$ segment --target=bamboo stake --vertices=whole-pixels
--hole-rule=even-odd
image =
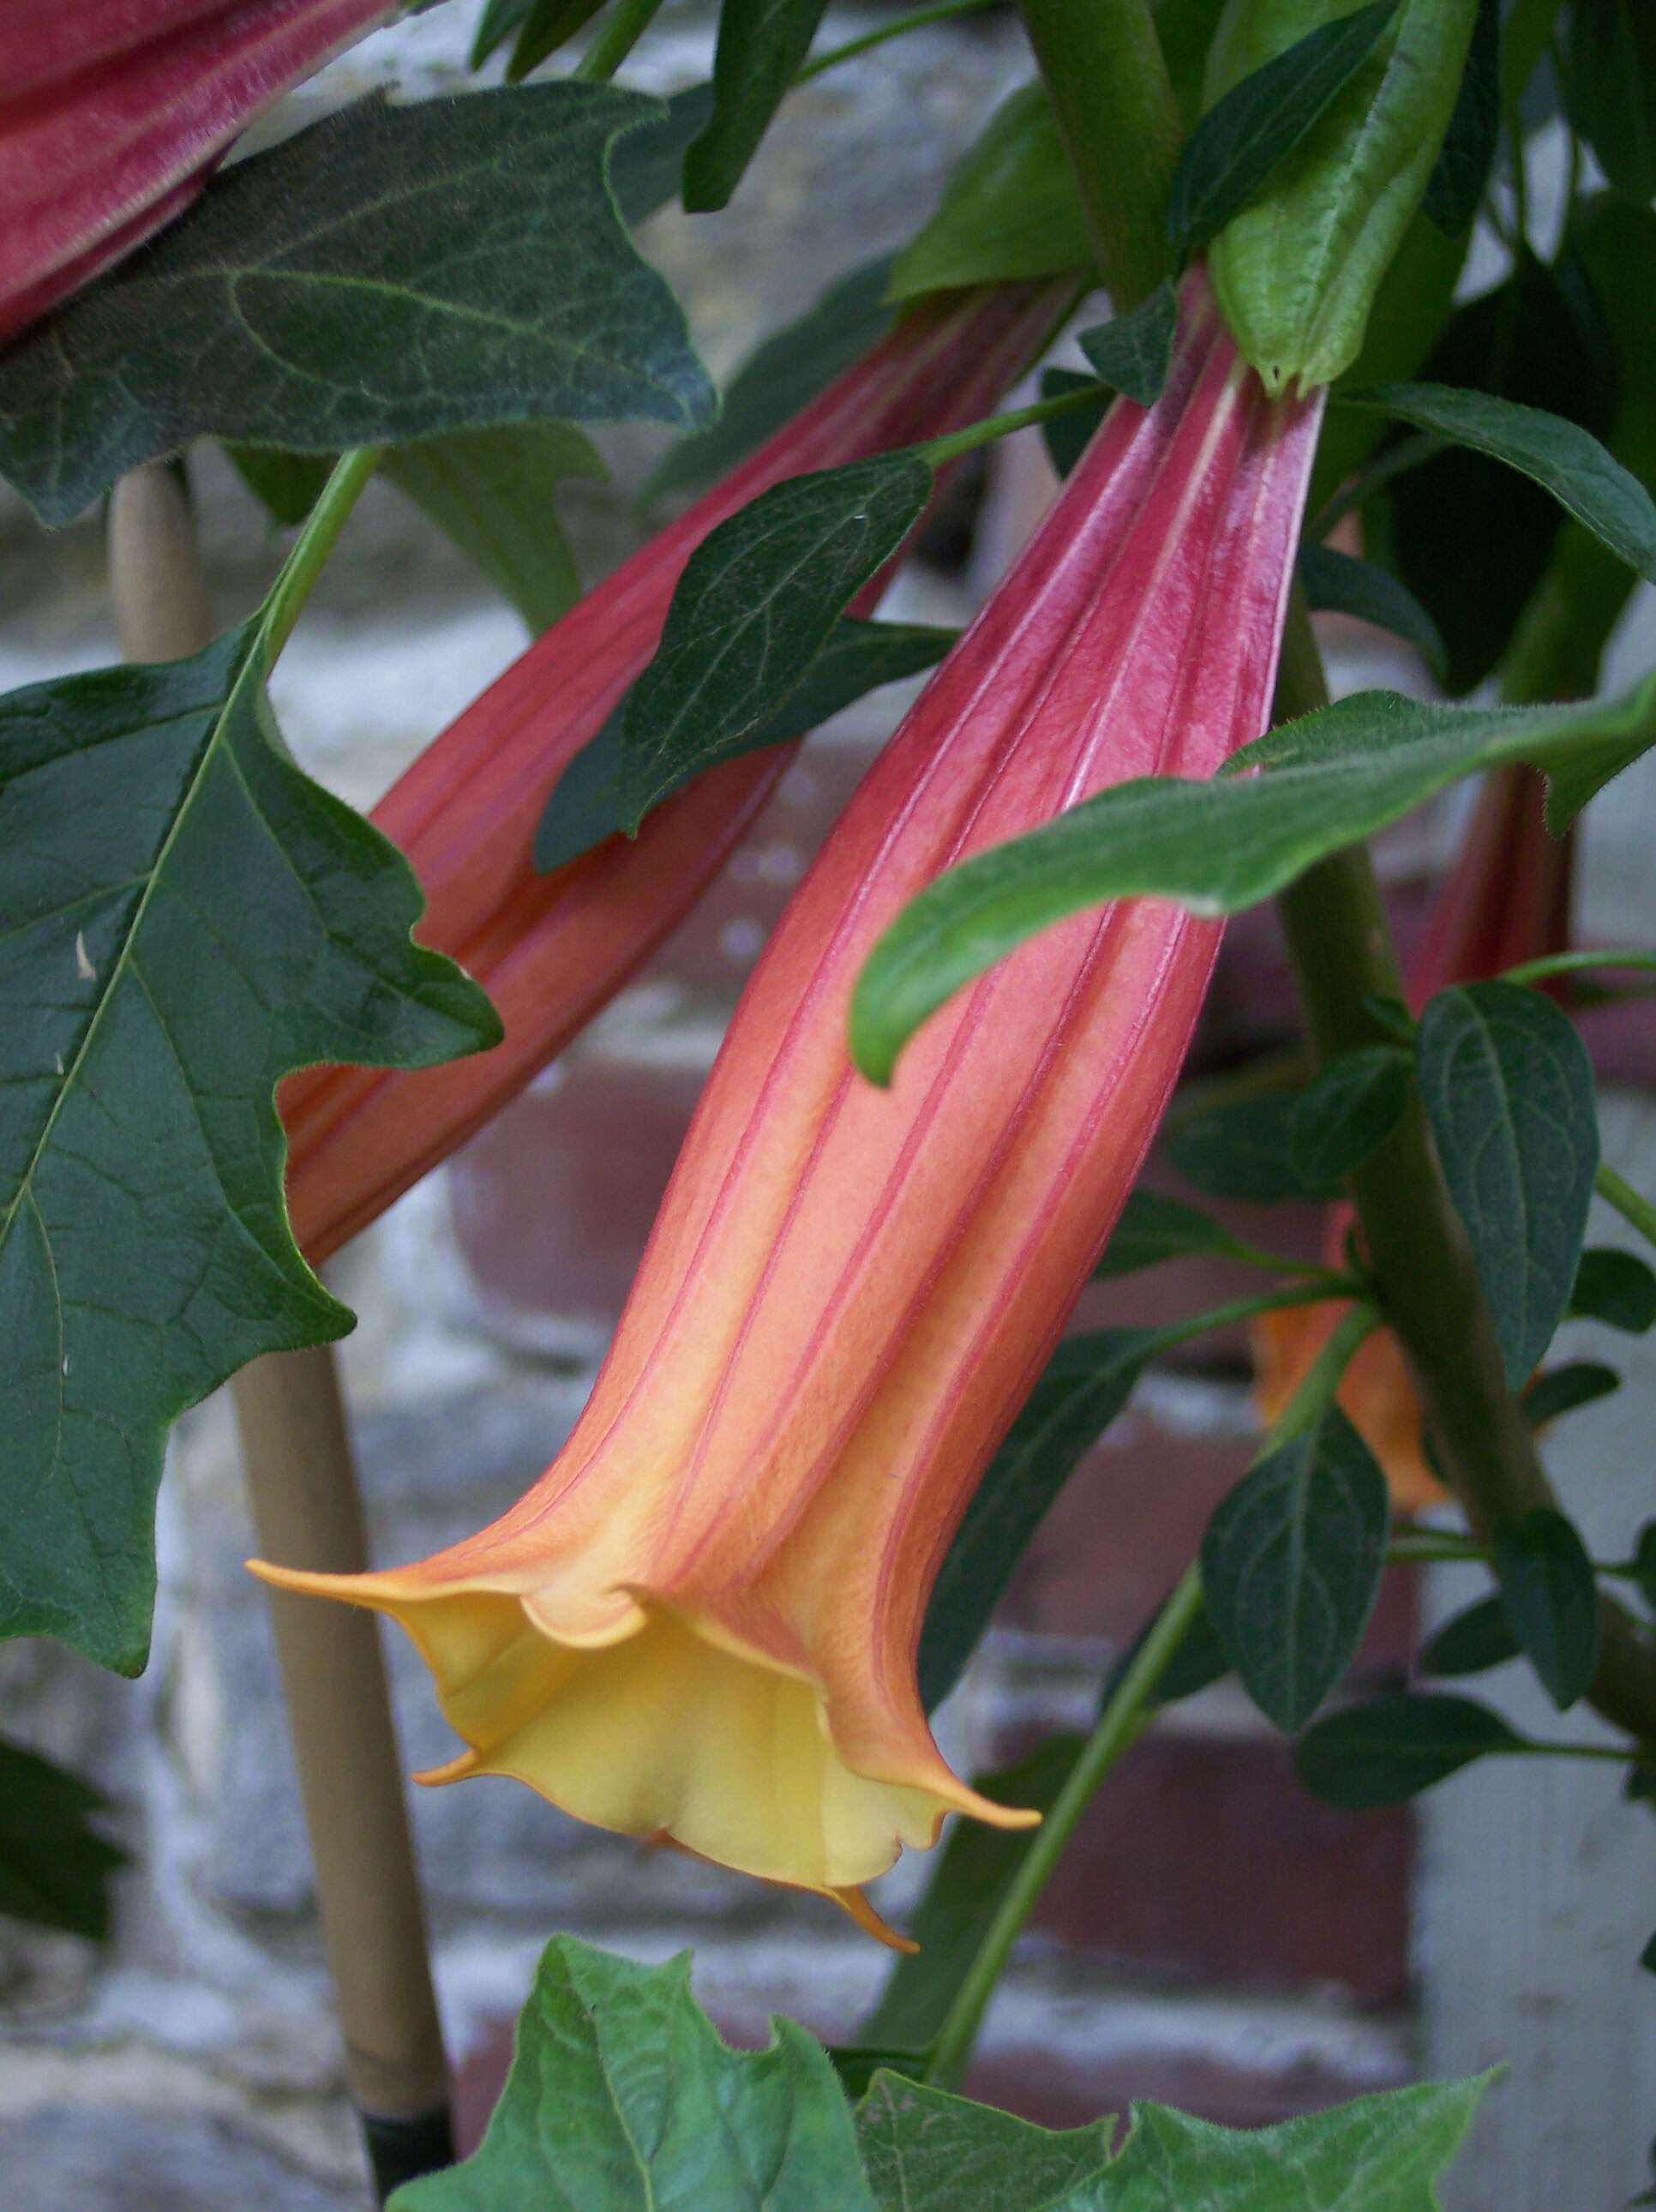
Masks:
[[[453,2160],[446,2061],[430,1975],[427,1936],[381,1646],[372,1615],[268,1592],[351,2094],[361,2120],[377,2195],[381,2203],[397,2185]],[[258,1548],[270,1559],[337,1572],[360,1572],[368,1565],[361,1503],[332,1347],[264,1356],[240,1371],[232,1384]],[[181,658],[203,648],[215,629],[186,497],[166,466],[153,462],[123,477],[112,494],[109,526],[110,572],[123,653],[136,661]]]

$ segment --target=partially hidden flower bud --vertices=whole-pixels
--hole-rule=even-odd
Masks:
[[[296,1240],[313,1263],[336,1250],[512,1098],[615,995],[715,877],[795,755],[792,745],[749,755],[712,770],[647,817],[635,841],[618,836],[545,878],[532,863],[536,825],[566,766],[600,727],[653,656],[677,579],[695,547],[719,523],[780,478],[854,459],[966,425],[986,412],[1043,347],[1073,289],[1068,283],[983,289],[918,307],[772,440],[564,615],[419,757],[372,813],[411,863],[428,901],[418,938],[456,959],[489,991],[506,1029],[503,1042],[487,1054],[416,1073],[335,1067],[303,1072],[283,1085],[278,1099],[289,1141],[286,1194]],[[884,586],[877,579],[854,610],[870,612]]]
[[[1409,1002],[1416,1013],[1435,994],[1455,983],[1483,980],[1526,961],[1565,950],[1569,946],[1573,840],[1552,838],[1544,829],[1543,779],[1528,767],[1514,766],[1492,774],[1481,793],[1452,870],[1441,888],[1408,977]],[[1407,1515],[1442,1502],[1447,1494],[1426,1459],[1422,1409],[1399,1344],[1388,1329],[1372,1334],[1353,1356],[1338,1391],[1338,1401],[1384,1468],[1395,1510]],[[1255,1406],[1267,1426],[1283,1412],[1348,1308],[1338,1301],[1276,1310],[1254,1323]],[[1344,1203],[1330,1208],[1324,1234],[1325,1258],[1338,1266],[1356,1221],[1352,1207]]]
[[[188,205],[231,142],[265,106],[396,10],[395,0],[6,0],[0,106],[0,343],[140,244]]]
[[[915,1650],[933,1580],[970,1493],[1055,1340],[1136,1175],[1182,1060],[1217,948],[1218,927],[1161,902],[1119,902],[1048,931],[954,999],[910,1048],[889,1091],[858,1078],[846,1042],[852,983],[883,928],[944,866],[1041,823],[1108,784],[1143,774],[1209,775],[1265,724],[1318,405],[1271,404],[1227,338],[1197,271],[1168,388],[1152,411],[1117,404],[1051,514],[865,779],[779,922],[744,993],[704,1092],[610,1352],[570,1441],[524,1499],[492,1527],[412,1567],[347,1578],[258,1568],[272,1582],[379,1608],[404,1626],[432,1668],[444,1712],[470,1747],[428,1780],[510,1773],[585,1820],[834,1897],[881,1933],[858,1889],[907,1846],[928,1846],[951,1809],[1007,1826],[1034,1817],[984,1799],[954,1776],[932,1741],[915,1686]]]

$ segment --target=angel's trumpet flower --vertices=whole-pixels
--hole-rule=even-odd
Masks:
[[[891,1091],[862,1082],[847,1058],[846,1018],[853,981],[883,927],[938,871],[1131,775],[1209,774],[1265,722],[1318,403],[1272,404],[1233,350],[1198,276],[1192,280],[1168,387],[1152,411],[1118,403],[1051,515],[868,775],[785,914],[743,995],[702,1097],[609,1356],[570,1441],[540,1481],[495,1525],[415,1566],[354,1577],[259,1571],[276,1582],[385,1610],[407,1629],[433,1669],[444,1712],[470,1748],[429,1780],[506,1772],[585,1820],[837,1898],[879,1932],[858,1890],[956,1809],[1005,1826],[1034,1818],[983,1799],[954,1776],[932,1741],[916,1690],[914,1652],[934,1576],[983,1468],[1040,1369],[1133,1180],[1183,1058],[1216,951],[1218,928],[1162,902],[1122,902],[1048,931],[954,1000],[910,1048]]]
[[[1410,1004],[1416,1014],[1431,997],[1451,984],[1490,977],[1507,968],[1568,947],[1573,841],[1550,837],[1544,826],[1541,777],[1518,765],[1488,778],[1454,864],[1439,894],[1406,982]],[[1422,1408],[1398,1341],[1389,1331],[1376,1331],[1358,1348],[1342,1379],[1337,1400],[1386,1472],[1394,1508],[1406,1515],[1441,1502],[1446,1494],[1425,1457]],[[1253,1336],[1258,1412],[1267,1426],[1281,1415],[1347,1309],[1343,1302],[1277,1310],[1255,1322]],[[1325,1258],[1338,1266],[1356,1217],[1350,1205],[1331,1206],[1324,1228]]]
[[[1046,343],[1071,292],[1050,284],[961,294],[915,311],[746,462],[574,605],[427,749],[373,810],[373,819],[410,860],[428,900],[419,938],[454,957],[488,989],[505,1026],[504,1042],[488,1054],[411,1073],[356,1068],[310,1070],[283,1085],[280,1103],[289,1140],[287,1196],[296,1240],[314,1262],[337,1249],[511,1099],[615,994],[713,880],[789,764],[795,748],[777,747],[725,763],[650,815],[635,841],[616,836],[546,878],[536,874],[531,852],[538,818],[570,759],[597,732],[654,654],[675,586],[693,550],[714,526],[777,480],[960,428],[986,413]],[[877,580],[856,605],[870,612],[883,586]]]
[[[397,9],[396,0],[4,0],[0,92],[0,343],[146,240],[190,203],[231,142],[264,106]]]

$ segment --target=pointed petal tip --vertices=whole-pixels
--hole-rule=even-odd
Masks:
[[[475,1749],[468,1748],[441,1765],[413,1772],[410,1778],[419,1786],[434,1788],[467,1778],[482,1768],[481,1755]]]
[[[903,1955],[917,1955],[921,1948],[916,1941],[895,1930],[870,1903],[860,1887],[832,1888],[824,1893],[842,1908],[862,1930],[886,1947]]]

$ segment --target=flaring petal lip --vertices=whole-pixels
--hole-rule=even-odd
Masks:
[[[8,0],[4,96],[0,98],[0,343],[152,235],[190,203],[233,140],[272,100],[397,10],[388,0],[155,0],[142,13],[124,0]]]
[[[955,998],[915,1042],[889,1091],[857,1079],[846,1045],[853,981],[892,915],[941,869],[1131,775],[1207,775],[1265,727],[1319,404],[1272,404],[1230,348],[1198,272],[1189,280],[1173,374],[1156,409],[1115,408],[1052,513],[869,775],[790,904],[747,987],[707,1083],[610,1351],[571,1439],[538,1484],[492,1526],[412,1567],[346,1579],[263,1570],[284,1585],[378,1607],[409,1629],[468,1752],[444,1773],[510,1772],[597,1826],[673,1841],[724,1864],[846,1899],[908,1846],[926,1847],[950,1810],[1009,1826],[1031,1817],[980,1798],[953,1776],[932,1739],[915,1689],[914,1654],[932,1581],[980,1474],[1048,1353],[1134,1179],[1181,1063],[1217,946],[1219,927],[1155,902],[1122,902],[1045,933]]]
[[[755,754],[717,769],[648,817],[634,841],[618,836],[545,878],[533,868],[534,835],[545,804],[568,762],[595,732],[655,653],[674,588],[691,551],[714,526],[774,481],[943,433],[986,414],[1045,344],[1072,290],[1063,283],[968,293],[910,315],[761,449],[573,607],[428,748],[373,811],[373,819],[409,859],[428,900],[418,937],[458,961],[488,990],[506,1027],[504,1042],[490,1053],[416,1073],[336,1067],[304,1072],[282,1085],[279,1103],[289,1141],[286,1192],[294,1236],[313,1263],[336,1250],[514,1097],[627,982],[714,878],[791,763],[795,747]],[[871,612],[883,586],[877,580],[855,610]]]

